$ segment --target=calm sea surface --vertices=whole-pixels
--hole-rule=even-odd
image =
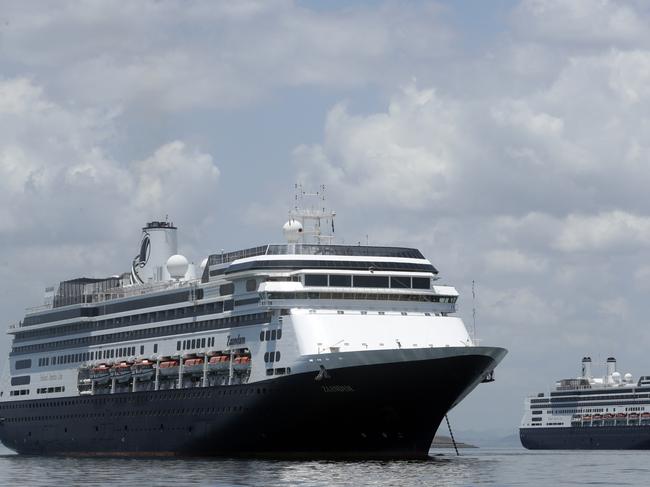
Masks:
[[[306,461],[278,461],[214,459],[91,459],[29,457],[6,454],[0,456],[0,486],[82,486],[86,487],[110,485],[123,486],[337,486],[385,485],[390,486],[464,486],[483,485],[516,486],[600,485],[613,486],[630,485],[637,486],[650,485],[650,452],[531,452],[521,449],[480,448],[462,451],[460,458],[446,450],[432,450],[432,459],[425,461],[366,461],[362,462]]]

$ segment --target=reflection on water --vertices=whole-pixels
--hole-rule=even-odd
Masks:
[[[521,449],[479,449],[463,451],[461,458],[446,450],[432,451],[432,457],[425,461],[291,461],[223,459],[126,459],[31,457],[6,454],[0,457],[0,485],[59,486],[82,486],[86,487],[110,485],[131,486],[328,486],[386,485],[393,486],[438,486],[493,485],[503,486],[532,485],[647,485],[649,470],[646,452],[531,452]]]

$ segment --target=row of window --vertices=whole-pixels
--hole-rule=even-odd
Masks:
[[[270,368],[266,369],[266,374],[267,376],[280,375],[287,375],[291,373],[291,368],[289,367],[284,367],[280,368],[274,368],[276,369]]]
[[[145,416],[163,416],[190,415],[194,416],[199,415],[241,412],[248,408],[240,405],[227,406],[206,408],[182,408],[158,410],[154,409],[139,411],[130,411],[111,414],[110,416],[126,417]],[[61,420],[65,419],[98,418],[104,417],[105,413],[78,413],[78,414],[50,415],[9,418],[4,419],[7,422],[25,422]],[[164,425],[161,424],[159,430],[165,430]],[[95,425],[95,431],[99,431],[100,427]],[[128,432],[128,427],[126,424],[123,429]],[[69,432],[66,426],[64,432]],[[187,429],[191,432],[191,426]],[[179,428],[169,428],[173,430]]]
[[[271,313],[255,313],[244,315],[226,317],[226,318],[197,321],[186,323],[179,323],[172,325],[159,326],[151,328],[106,334],[31,345],[18,346],[12,347],[12,354],[18,354],[72,348],[84,347],[114,342],[129,341],[205,331],[266,323],[271,320]]]
[[[16,396],[29,395],[29,389],[22,389],[20,390],[11,390],[10,392],[10,396]]]
[[[447,313],[439,312],[441,313],[435,313],[434,311],[433,316],[447,316]],[[362,310],[358,312],[362,315],[368,315],[368,311]],[[309,309],[309,314],[316,314],[317,310],[313,309]],[[377,311],[376,314],[379,315],[384,315],[387,313],[384,311]],[[408,312],[403,311],[399,314],[403,316],[408,316]],[[345,314],[345,310],[337,310],[337,314]],[[423,312],[424,316],[432,316],[431,312]],[[352,312],[348,311],[348,313],[353,314],[356,312]]]
[[[380,301],[384,300],[395,301],[422,302],[456,303],[456,297],[450,296],[444,296],[395,294],[343,293],[314,292],[275,292],[267,294],[269,300],[304,299],[316,300],[320,299],[339,300],[343,299],[352,300],[375,300]]]
[[[259,303],[260,299],[258,295],[257,297],[239,300],[234,301],[234,306],[237,307],[255,304]]]
[[[260,341],[269,341],[280,340],[282,337],[282,329],[274,329],[270,330],[264,330],[260,332]]]
[[[353,245],[337,245],[303,244],[299,243],[289,246],[285,244],[277,245],[267,245],[225,253],[211,254],[208,259],[207,267],[218,264],[230,262],[243,258],[264,255],[284,255],[290,253],[309,255],[356,256],[383,257],[390,257],[424,259],[424,257],[419,250],[410,248],[392,247],[365,246]]]
[[[11,385],[14,386],[29,385],[31,380],[31,376],[29,375],[23,375],[21,376],[15,376],[11,377]]]
[[[636,405],[640,403],[640,401],[628,400],[617,400],[615,401],[601,402],[592,406],[617,406]],[[531,407],[542,409],[553,409],[558,407],[557,405],[541,404],[537,404]],[[563,404],[562,406],[569,408],[582,408],[586,406],[586,405],[578,403],[571,404]],[[643,403],[647,403],[647,400],[644,400]]]
[[[281,356],[280,351],[276,351],[274,352],[266,352],[264,355],[264,361],[267,362],[271,363],[280,361]]]
[[[192,399],[209,398],[220,396],[254,395],[266,394],[268,390],[264,387],[248,387],[235,389],[229,388],[210,389],[206,388],[188,389],[182,391],[157,391],[154,396],[121,397],[105,396],[95,396],[91,398],[76,397],[61,400],[18,402],[8,402],[0,403],[0,411],[19,409],[28,409],[51,408],[66,406],[75,406],[75,410],[84,405],[91,405],[95,407],[110,404],[114,407],[119,404],[129,403],[129,411],[133,412],[136,407],[146,407],[147,414],[159,414],[149,406],[154,397],[157,402],[169,400],[171,401]],[[112,408],[108,413],[97,413],[94,417],[103,416],[123,416],[127,413],[114,413]],[[85,417],[90,415],[84,414],[82,415],[70,415],[70,417]]]
[[[305,274],[305,286],[336,287],[352,287],[375,288],[393,288],[406,289],[410,288],[419,289],[430,289],[431,285],[431,278],[404,276],[385,276],[363,275],[320,274]]]
[[[136,351],[136,346],[131,346],[129,347],[121,347],[113,349],[86,352],[56,356],[39,358],[38,363],[38,367],[44,367],[52,365],[62,364],[77,363],[95,360],[119,358],[124,358],[135,355]],[[140,345],[140,353],[144,355],[144,345]],[[154,344],[153,349],[155,354],[157,353],[158,345]]]
[[[102,303],[101,305],[90,307],[76,307],[72,309],[64,310],[56,310],[44,313],[38,315],[28,316],[23,320],[23,326],[28,326],[74,318],[83,317],[92,317],[102,315],[136,310],[148,307],[160,306],[178,303],[190,300],[190,292],[186,290],[155,296],[150,296],[116,303],[108,304]],[[203,289],[197,289],[193,299],[199,300],[203,298]]]
[[[248,270],[267,269],[295,269],[299,270],[310,269],[336,269],[348,271],[366,271],[370,270],[385,271],[429,272],[437,275],[437,270],[430,264],[422,264],[399,262],[367,261],[342,261],[320,260],[274,260],[266,261],[256,260],[245,262],[232,264],[225,270],[225,274],[230,274],[237,272]],[[218,271],[210,271],[210,276],[216,275]]]
[[[82,322],[16,333],[14,341],[19,342],[34,339],[48,338],[85,332],[102,330],[143,324],[204,315],[209,314],[215,314],[233,310],[233,304],[232,300],[188,306],[153,312],[149,312],[120,317],[88,322]]]
[[[32,360],[30,359],[24,359],[22,360],[17,360],[15,363],[15,369],[18,370],[31,368],[32,364]]]
[[[181,341],[177,341],[176,346],[177,351],[190,349],[201,348],[212,347],[215,345],[215,337],[207,337],[207,341],[205,337],[198,339],[191,339]]]
[[[65,386],[55,386],[57,387],[38,388],[37,390],[37,394],[56,393],[65,391]]]

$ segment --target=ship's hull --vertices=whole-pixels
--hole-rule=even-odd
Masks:
[[[206,456],[219,455],[333,457],[416,458],[426,457],[436,430],[447,411],[468,393],[493,369],[506,353],[504,349],[487,347],[457,348],[449,347],[425,360],[407,360],[314,370],[290,375],[252,384],[141,392],[50,400],[20,401],[2,409],[3,419],[0,425],[0,439],[7,447],[26,454],[92,455],[167,455]]]
[[[650,425],[633,425],[627,426],[576,427],[534,428],[520,428],[520,439],[523,446],[528,449],[559,449],[610,450],[634,449],[641,450],[650,449]]]

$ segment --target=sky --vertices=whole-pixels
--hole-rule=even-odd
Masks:
[[[456,286],[461,293],[459,314],[471,329],[473,306],[480,343],[510,349],[492,384],[483,384],[450,414],[455,429],[514,431],[522,417],[524,396],[551,388],[556,379],[577,376],[581,357],[590,355],[600,373],[608,356],[618,357],[620,371],[648,375],[650,246],[650,6],[647,2],[598,0],[304,2],[287,0],[220,2],[191,0],[19,2],[0,0],[0,302],[6,325],[21,320],[25,308],[41,304],[45,287],[79,276],[105,276],[128,271],[144,222],[167,216],[179,226],[180,251],[197,263],[210,253],[282,241],[281,227],[291,209],[296,181],[311,189],[325,183],[331,207],[336,210],[338,242],[419,247],[440,271],[441,282]]]

